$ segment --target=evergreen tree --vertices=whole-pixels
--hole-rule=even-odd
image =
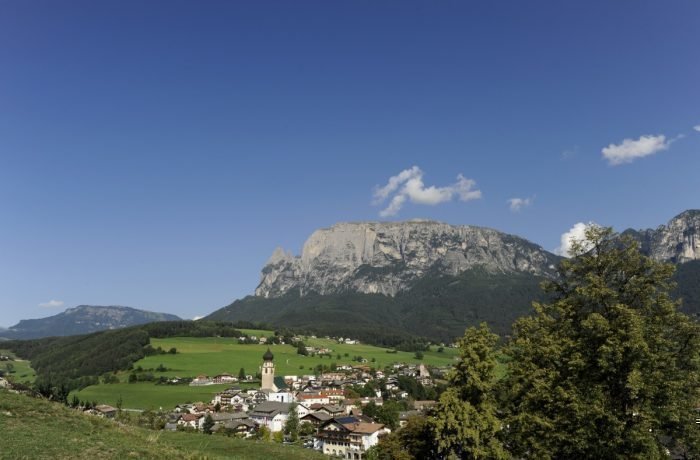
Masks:
[[[202,428],[204,434],[212,434],[212,427],[213,429],[215,423],[214,422],[210,414],[208,412],[203,423]]]
[[[241,381],[245,380],[246,376],[246,374],[244,368],[242,368],[244,367],[240,368],[238,376],[239,381]]]
[[[616,237],[609,228],[591,227],[586,232],[585,240],[573,243],[573,258],[562,262],[558,279],[544,285],[553,298],[550,303],[534,304],[535,314],[515,322],[514,337],[505,352],[512,358],[509,376],[505,383],[509,403],[507,420],[509,445],[517,456],[541,459],[564,458],[636,458],[643,459],[668,458],[666,448],[684,451],[691,456],[698,456],[698,431],[694,422],[700,387],[700,337],[698,324],[677,311],[678,303],[670,299],[672,266],[660,263],[640,254],[636,243],[629,239]]]
[[[495,379],[494,370],[496,365],[495,348],[499,337],[491,332],[483,322],[478,329],[473,327],[467,329],[463,338],[459,340],[460,360],[448,377],[450,386],[440,397],[435,414],[430,420],[432,430],[440,457],[468,459],[500,459],[509,457],[498,437],[502,424],[498,418],[494,392]]]
[[[298,440],[299,434],[299,429],[300,421],[298,416],[296,404],[291,404],[290,407],[288,417],[284,427],[284,434],[288,436],[290,441],[295,442]]]

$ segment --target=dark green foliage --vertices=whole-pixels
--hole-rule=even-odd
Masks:
[[[166,322],[151,323],[139,327],[148,333],[149,337],[157,338],[178,337],[237,337],[243,335],[240,331],[241,326],[225,321],[170,321]],[[178,350],[169,350],[168,353],[176,353]]]
[[[84,377],[95,377],[115,370],[126,369],[134,362],[144,357],[144,347],[149,341],[148,333],[137,328],[133,328],[101,332],[83,336],[77,336],[41,339],[29,341],[8,342],[6,346],[14,351],[17,355],[29,360],[37,373],[37,382],[45,384],[61,382],[71,389],[80,388],[86,383]]]
[[[408,419],[406,426],[399,429],[382,438],[380,443],[368,451],[367,456],[367,460],[403,460],[426,459],[438,458],[436,453],[437,447],[433,439],[433,434],[427,418],[421,417],[412,417]]]
[[[72,390],[98,383],[98,376],[106,377],[108,373],[120,370],[127,370],[137,361],[145,356],[178,352],[173,348],[167,352],[159,347],[154,349],[150,344],[150,337],[205,336],[219,336],[236,337],[243,334],[232,323],[209,321],[175,321],[153,323],[110,331],[104,331],[82,336],[54,337],[24,341],[7,341],[3,346],[14,351],[17,355],[32,362],[32,366],[37,374],[37,385],[41,385],[45,388],[63,385]],[[131,373],[128,381],[151,381],[156,380],[151,373],[132,377]],[[116,377],[107,377],[111,384]]]
[[[451,341],[462,334],[466,326],[486,321],[498,333],[507,334],[514,319],[531,312],[531,300],[545,298],[538,286],[543,279],[524,273],[491,274],[481,269],[474,269],[455,276],[425,276],[409,290],[393,298],[377,294],[365,294],[347,293],[332,295],[305,294],[302,298],[296,290],[278,298],[264,298],[249,296],[211,314],[206,319],[219,320],[264,320],[274,325],[282,325],[315,334],[349,337],[382,346],[399,346],[406,351],[425,350],[426,338],[441,341]]]
[[[288,418],[284,426],[284,433],[288,438],[292,442],[296,442],[299,438],[300,422],[296,408],[296,404],[291,404],[289,411]]]
[[[215,423],[214,422],[210,414],[207,414],[203,423],[202,428],[204,434],[212,435],[212,429],[213,428]]]
[[[375,404],[374,402],[370,402],[362,408],[363,415],[370,417],[380,423],[387,425],[392,429],[396,429],[399,421],[399,412],[406,409],[405,405],[393,400],[387,400],[380,406]]]
[[[683,299],[680,307],[680,311],[698,318],[700,317],[700,260],[695,260],[678,265],[672,279],[676,282],[677,286],[673,291],[674,297]]]
[[[574,244],[576,257],[561,264],[561,278],[546,287],[555,296],[551,303],[538,304],[534,315],[518,321],[514,327],[514,337],[505,352],[512,358],[505,386],[509,445],[517,456],[540,459],[561,458],[619,458],[658,459],[667,458],[667,447],[690,458],[697,458],[700,432],[694,422],[700,396],[700,330],[698,324],[679,312],[670,295],[673,266],[656,262],[640,254],[636,244],[629,240],[616,240],[610,229],[594,228],[587,230],[585,244]]]
[[[433,400],[437,399],[437,393],[434,387],[426,387],[414,378],[407,376],[399,375],[397,378],[398,387],[409,394],[409,398],[416,400]]]
[[[501,459],[509,457],[499,437],[503,424],[499,419],[494,389],[495,384],[496,348],[498,336],[492,333],[483,322],[479,328],[468,328],[459,343],[460,351],[460,360],[449,374],[449,387],[440,397],[434,416],[430,420],[430,424],[438,451],[442,457],[477,459]]]

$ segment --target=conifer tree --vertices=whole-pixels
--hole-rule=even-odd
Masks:
[[[211,418],[211,414],[207,413],[205,417],[205,419],[202,426],[202,430],[204,434],[212,434],[212,428],[213,428],[215,424],[212,417]]]
[[[288,417],[284,427],[284,434],[288,436],[290,441],[295,442],[298,440],[299,434],[299,428],[300,422],[299,417],[297,412],[297,408],[296,404],[291,404],[289,410]]]
[[[499,337],[490,332],[486,324],[482,323],[478,329],[473,327],[467,329],[463,338],[459,340],[460,360],[449,376],[450,387],[441,395],[434,415],[430,421],[437,450],[440,458],[481,459],[503,459],[509,456],[497,436],[503,425],[497,416],[497,410],[494,395],[496,357],[494,352]]]

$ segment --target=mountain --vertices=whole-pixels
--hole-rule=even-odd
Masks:
[[[488,321],[499,332],[506,333],[514,319],[530,311],[531,300],[542,297],[539,287],[541,280],[555,276],[559,257],[522,238],[487,228],[472,226],[455,226],[437,222],[416,220],[405,222],[373,222],[343,223],[315,231],[306,242],[299,257],[277,248],[263,269],[261,281],[253,296],[246,297],[208,316],[212,320],[263,320],[275,325],[305,328],[322,333],[344,335],[366,340],[395,343],[407,338],[418,336],[449,340],[462,333],[466,324]]]
[[[536,276],[554,276],[558,257],[524,239],[486,228],[470,226],[456,226],[430,221],[411,221],[407,222],[375,222],[343,223],[315,231],[304,245],[301,256],[295,257],[278,247],[262,271],[262,279],[254,294],[259,297],[269,298],[279,297],[292,290],[298,290],[301,296],[311,292],[323,295],[351,292],[394,296],[409,289],[419,280],[429,274],[455,276],[470,269],[479,268],[491,274],[526,273]]]
[[[700,210],[687,210],[671,219],[667,224],[659,226],[655,229],[627,230],[622,233],[636,239],[640,244],[641,249],[644,253],[657,260],[676,264],[676,272],[674,276],[677,285],[675,296],[684,299],[680,309],[695,316],[700,316]]]
[[[456,226],[430,221],[342,223],[315,231],[304,244],[301,255],[296,256],[277,248],[262,270],[261,281],[253,296],[248,296],[212,313],[206,319],[232,321],[264,321],[274,325],[300,328],[325,334],[350,336],[381,343],[393,344],[409,337],[421,336],[437,340],[450,340],[462,334],[465,327],[485,321],[498,333],[507,334],[513,321],[531,311],[531,301],[547,299],[539,287],[540,281],[558,276],[555,268],[561,258],[522,238],[486,228],[471,226]],[[700,314],[700,210],[690,210],[680,214],[656,229],[627,230],[622,233],[639,240],[642,251],[658,260],[677,264],[677,295],[684,298],[682,309],[691,314]]]
[[[97,306],[81,305],[67,310],[62,313],[49,317],[37,319],[22,320],[16,325],[4,330],[0,330],[0,336],[11,339],[29,339],[53,336],[62,336],[82,334],[111,329],[115,329],[152,322],[165,321],[176,321],[181,319],[177,316],[163,313],[156,313],[123,306]]]
[[[666,225],[662,225],[655,229],[646,229],[638,230],[628,229],[622,233],[639,241],[641,249],[644,253],[657,260],[678,264],[700,260],[700,210],[688,210],[671,219]]]

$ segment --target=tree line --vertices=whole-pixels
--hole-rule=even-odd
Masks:
[[[30,361],[37,375],[35,387],[42,394],[53,399],[65,400],[63,393],[98,383],[100,376],[117,371],[130,369],[136,361],[153,354],[176,353],[176,349],[164,350],[150,346],[150,338],[162,338],[182,336],[201,337],[219,336],[224,337],[238,337],[244,334],[239,330],[243,327],[260,327],[260,324],[211,321],[170,321],[145,324],[124,329],[105,331],[79,336],[55,337],[31,340],[5,342],[3,346],[11,350],[19,356]]]

